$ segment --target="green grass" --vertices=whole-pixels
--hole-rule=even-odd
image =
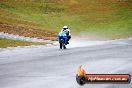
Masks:
[[[41,42],[27,42],[15,40],[10,39],[0,38],[0,48],[13,47],[20,46],[24,46],[37,45],[44,45],[49,43]]]
[[[15,0],[17,1],[11,0],[1,0],[0,3],[0,22],[10,23],[18,25],[27,25],[33,27],[39,28],[43,30],[48,30],[55,31],[59,32],[62,26],[67,25],[71,28],[72,33],[77,34],[81,34],[79,33],[84,32],[98,35],[99,36],[107,37],[111,39],[116,38],[122,38],[131,37],[132,35],[132,2],[118,2],[113,0],[32,0]],[[48,1],[48,3],[44,2]]]

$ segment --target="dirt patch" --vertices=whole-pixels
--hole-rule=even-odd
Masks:
[[[12,24],[2,23],[0,21],[0,32],[5,32],[6,33],[18,35],[28,37],[36,38],[50,40],[57,40],[57,32],[55,32],[44,30],[32,28],[28,27],[20,26]]]

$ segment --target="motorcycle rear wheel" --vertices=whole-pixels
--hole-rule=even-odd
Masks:
[[[60,43],[60,49],[62,49],[62,43]]]
[[[60,49],[66,49],[66,45],[64,43],[60,43]]]

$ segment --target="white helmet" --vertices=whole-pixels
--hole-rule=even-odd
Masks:
[[[64,26],[63,29],[68,29],[68,27],[66,26]]]

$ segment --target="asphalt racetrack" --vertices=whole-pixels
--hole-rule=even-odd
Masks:
[[[88,45],[87,47],[87,43],[83,46],[77,47],[78,44],[74,46],[71,42],[71,45],[65,50],[61,50],[60,51],[59,46],[41,46],[21,47],[3,49],[0,49],[0,88],[132,88],[132,83],[128,84],[87,84],[83,86],[78,85],[75,77],[78,66],[82,65],[88,74],[105,74],[109,73],[114,74],[128,74],[132,75],[132,39],[121,39],[123,40],[118,40],[105,43],[99,43],[92,45]]]

